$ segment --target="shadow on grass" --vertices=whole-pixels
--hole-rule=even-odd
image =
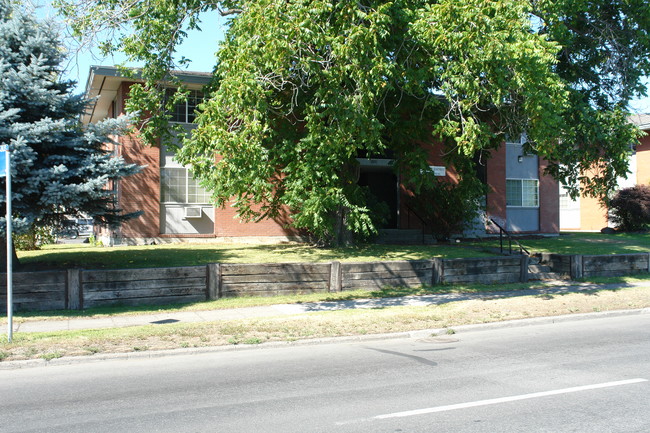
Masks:
[[[602,292],[613,292],[632,287],[639,287],[631,284],[611,287],[558,286],[541,286],[537,283],[525,285],[517,282],[513,287],[503,286],[483,286],[475,287],[471,290],[457,290],[450,286],[448,291],[443,288],[439,290],[420,289],[416,294],[425,296],[421,298],[413,298],[403,297],[414,292],[396,297],[384,297],[380,300],[371,298],[370,296],[360,299],[353,296],[347,299],[333,298],[324,302],[309,304],[305,310],[311,312],[334,311],[349,308],[353,309],[360,308],[370,310],[379,310],[388,308],[409,306],[414,307],[437,307],[447,304],[469,300],[490,301],[516,298],[525,296],[536,297],[549,300],[558,297],[577,293],[589,296],[597,296]],[[388,288],[380,291],[368,292],[374,294],[389,294],[404,293],[402,288],[396,292]],[[425,295],[431,295],[427,299]]]
[[[487,254],[470,245],[459,246],[442,244],[438,245],[422,245],[404,246],[371,244],[344,248],[319,248],[303,244],[241,245],[219,244],[159,245],[103,248],[86,245],[63,245],[48,246],[38,251],[20,252],[20,271],[32,271],[68,268],[101,269],[118,269],[206,265],[210,263],[269,263],[292,262],[370,261],[413,260],[435,257],[447,257],[454,258],[487,256]]]
[[[410,296],[435,295],[439,294],[460,293],[476,293],[501,291],[495,286],[486,285],[464,286],[443,285],[433,286],[423,286],[419,288],[397,287],[387,287],[377,290],[359,293],[359,291],[345,292],[341,292],[335,296],[324,298],[324,302],[355,300],[369,298],[392,298]],[[530,285],[516,283],[507,289],[510,291],[522,290],[529,287]]]
[[[635,287],[639,287],[638,283],[643,283],[647,282],[650,288],[650,274],[646,273],[640,273],[625,276],[609,277],[591,277],[588,279],[581,279],[569,282],[569,286],[573,282],[573,287],[578,289],[570,291],[556,291],[538,294],[537,297],[544,299],[552,299],[558,296],[565,296],[571,293],[579,293],[592,296],[599,296],[600,293],[607,292],[615,292],[629,288]]]
[[[232,253],[225,249],[214,250],[181,248],[149,249],[145,247],[136,248],[106,248],[87,250],[61,251],[55,250],[44,252],[36,256],[26,257],[20,259],[19,271],[58,270],[68,268],[101,269],[123,269],[186,266],[198,266],[213,263],[226,262],[238,258],[237,254]]]
[[[160,305],[149,305],[135,306],[116,304],[110,306],[98,307],[94,307],[82,310],[56,310],[34,311],[28,311],[18,310],[14,312],[14,317],[20,318],[21,317],[28,318],[32,317],[57,319],[74,318],[89,318],[97,316],[110,316],[124,314],[135,314],[139,313],[146,314],[155,314],[161,312],[185,311],[194,306],[205,304],[205,302],[195,302],[193,303],[183,303]],[[0,315],[0,317],[6,317],[6,315]]]
[[[533,296],[537,298],[545,300],[549,300],[577,293],[587,296],[594,296],[596,297],[605,292],[617,292],[628,288],[637,287],[631,284],[625,284],[615,287],[585,288],[582,286],[573,286],[573,289],[557,289],[546,291]]]

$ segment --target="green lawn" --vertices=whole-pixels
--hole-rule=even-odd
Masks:
[[[18,256],[24,270],[34,270],[76,267],[88,269],[100,269],[187,266],[211,263],[267,263],[292,262],[367,261],[411,260],[435,257],[456,258],[492,256],[498,255],[499,238],[492,238],[478,242],[462,242],[455,244],[442,244],[422,246],[378,245],[367,245],[345,248],[321,248],[298,244],[264,245],[226,244],[174,244],[143,246],[108,247],[94,247],[87,244],[70,244],[48,245],[37,251],[19,251]],[[605,235],[598,233],[563,233],[559,236],[539,238],[521,238],[521,243],[532,252],[551,252],[565,254],[619,254],[645,252],[650,252],[650,233]]]
[[[18,256],[24,268],[29,270],[79,267],[87,269],[100,269],[158,267],[202,265],[209,263],[260,263],[305,262],[354,261],[378,261],[424,259],[435,257],[452,257],[456,258],[489,256],[495,253],[483,250],[481,246],[459,245],[402,246],[390,245],[368,245],[346,248],[319,248],[300,244],[278,245],[204,244],[177,244],[142,246],[108,247],[95,247],[85,244],[61,244],[46,246],[37,251],[19,251]]]
[[[550,237],[535,239],[523,239],[519,241],[532,253],[537,252],[568,254],[598,255],[613,254],[626,254],[644,252],[650,252],[650,233],[625,233],[609,235],[598,233],[588,233],[566,232],[554,237]],[[496,244],[498,247],[498,240]]]

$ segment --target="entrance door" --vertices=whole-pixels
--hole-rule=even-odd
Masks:
[[[367,186],[371,192],[379,202],[385,203],[389,209],[389,214],[386,223],[381,228],[391,229],[398,228],[398,184],[397,177],[390,168],[386,169],[372,168],[361,167],[359,182],[359,186]]]
[[[563,185],[560,185],[560,230],[581,229],[580,197],[579,197],[574,200],[569,196]]]

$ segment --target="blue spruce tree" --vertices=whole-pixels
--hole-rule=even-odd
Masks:
[[[9,0],[0,0],[0,144],[9,145],[12,161],[12,189],[13,225],[15,233],[24,233],[39,227],[61,227],[68,218],[87,214],[98,224],[114,226],[133,216],[116,208],[113,191],[105,188],[108,182],[137,172],[139,168],[111,155],[105,148],[109,135],[123,133],[127,124],[124,120],[112,119],[93,125],[83,126],[79,119],[90,101],[73,93],[74,82],[63,80],[61,65],[65,57],[58,33],[50,24],[37,20]],[[6,250],[6,179],[0,178],[0,229],[2,240],[0,257],[4,258]],[[0,260],[0,266],[6,267],[6,260]]]

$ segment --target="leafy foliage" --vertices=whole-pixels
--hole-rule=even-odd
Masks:
[[[13,227],[17,234],[25,233],[34,239],[45,228],[57,227],[67,220],[65,216],[80,216],[81,212],[93,217],[96,223],[111,225],[118,224],[132,215],[124,215],[114,205],[113,191],[105,188],[108,182],[137,172],[139,168],[113,156],[104,146],[109,134],[125,133],[126,121],[114,119],[84,128],[79,121],[90,101],[71,93],[74,83],[60,80],[60,65],[64,59],[57,33],[48,23],[37,21],[7,0],[0,0],[0,143],[9,146],[11,157]],[[0,182],[0,213],[6,214],[5,177]],[[1,217],[1,231],[5,230],[6,219]]]
[[[641,132],[628,121],[628,102],[634,96],[647,94],[641,78],[650,74],[650,5],[643,0],[539,0],[533,2],[535,15],[542,21],[538,32],[559,43],[562,48],[557,55],[556,73],[568,84],[569,103],[563,112],[563,123],[558,135],[561,145],[548,147],[540,154],[552,162],[548,171],[567,185],[577,185],[581,182],[587,195],[604,198],[617,187],[617,179],[626,176],[630,145],[638,140]],[[577,187],[571,191],[575,197]]]
[[[436,187],[426,175],[429,156],[422,143],[438,142],[447,164],[455,166],[464,179],[474,174],[473,155],[502,145],[505,136],[527,132],[526,151],[550,161],[548,171],[566,185],[583,185],[585,193],[603,197],[627,171],[629,144],[638,138],[638,130],[627,122],[627,101],[646,91],[640,77],[650,74],[650,6],[643,0],[409,0],[344,2],[327,0],[237,0],[211,3],[194,0],[107,0],[102,2],[59,0],[78,35],[86,37],[110,30],[114,38],[104,48],[123,51],[130,59],[142,61],[144,85],[133,87],[131,104],[152,114],[143,132],[150,141],[170,137],[160,82],[175,66],[173,52],[188,30],[199,27],[202,14],[211,10],[228,10],[229,28],[220,49],[212,83],[192,135],[187,137],[178,155],[180,161],[191,166],[203,185],[211,189],[219,206],[233,203],[245,220],[272,217],[290,209],[295,227],[304,228],[322,238],[340,240],[341,226],[359,234],[374,232],[371,214],[356,181],[358,156],[392,156],[403,183],[411,186],[416,195]]]
[[[424,222],[438,240],[448,240],[452,234],[458,234],[469,228],[471,223],[475,220],[482,208],[482,201],[485,196],[485,186],[471,178],[456,184],[444,181],[434,181],[421,189],[419,194],[409,197],[409,206]]]
[[[639,185],[632,187],[623,189],[617,192],[615,196],[609,201],[609,211],[612,222],[617,226],[619,230],[630,232],[647,230],[650,225],[650,186],[646,185]]]

